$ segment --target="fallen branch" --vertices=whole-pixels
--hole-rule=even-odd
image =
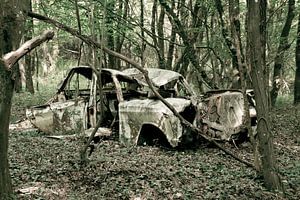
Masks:
[[[104,47],[99,43],[87,36],[79,34],[79,32],[75,29],[69,27],[59,22],[49,18],[35,13],[29,12],[28,15],[29,16],[45,22],[53,25],[60,29],[64,30],[75,36],[79,38],[86,43],[102,49],[105,52],[130,64],[135,68],[142,72],[144,76],[146,81],[150,88],[159,100],[160,100],[172,111],[175,116],[179,118],[181,122],[192,130],[198,133],[201,137],[210,142],[220,149],[221,150],[234,158],[244,164],[255,169],[253,164],[242,159],[235,155],[231,151],[226,149],[210,137],[202,132],[203,131],[196,127],[181,116],[174,107],[170,104],[161,96],[152,83],[148,75],[148,71],[145,69],[143,67],[133,60],[121,54]],[[99,121],[96,126],[95,130],[99,128],[100,124]],[[95,131],[91,134],[93,135],[96,131]]]
[[[54,32],[50,30],[46,30],[42,35],[35,37],[30,40],[26,41],[23,45],[16,50],[14,51],[12,51],[4,55],[2,59],[7,69],[8,70],[10,71],[13,65],[19,61],[22,57],[35,48],[44,42],[49,40],[53,38],[54,34]]]

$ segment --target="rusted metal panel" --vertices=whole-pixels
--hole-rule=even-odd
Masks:
[[[86,114],[85,110],[86,106],[86,102],[82,100],[74,101],[70,101],[62,102],[58,102],[46,105],[34,107],[27,109],[26,114],[27,117],[35,127],[46,133],[60,133],[58,134],[66,133],[72,131],[78,131],[82,130],[85,126],[85,122],[84,117]]]
[[[204,111],[204,114],[201,119],[201,123],[208,125],[208,134],[216,139],[223,140],[227,140],[227,141],[231,139],[232,135],[237,134],[245,128],[245,111],[243,94],[238,91],[228,91],[220,93],[212,94],[208,97],[202,100],[202,103],[198,104],[198,110],[202,110],[202,115]]]
[[[26,119],[22,119],[24,120],[21,120],[13,124],[10,124],[9,126],[9,130],[12,131],[20,131],[24,132],[31,131],[37,131],[37,130],[33,125],[30,120]]]

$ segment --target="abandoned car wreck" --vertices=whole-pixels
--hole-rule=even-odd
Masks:
[[[127,146],[133,146],[139,144],[151,144],[157,140],[163,140],[172,147],[192,143],[198,138],[198,134],[192,131],[187,127],[174,115],[172,111],[157,98],[150,89],[144,78],[143,74],[134,68],[121,71],[105,68],[101,70],[101,78],[92,68],[85,66],[73,67],[59,86],[55,95],[44,105],[32,107],[26,110],[27,119],[39,130],[49,134],[55,134],[80,133],[84,130],[89,130],[95,127],[101,113],[103,113],[104,121],[103,126],[109,129],[116,127],[115,131],[117,132],[121,143]],[[245,123],[245,102],[242,92],[238,90],[228,90],[210,91],[201,96],[196,95],[182,75],[174,71],[152,68],[147,68],[148,74],[150,79],[157,90],[166,101],[176,109],[176,111],[188,121],[196,126],[215,139],[228,141],[243,133],[247,132]],[[250,105],[250,112],[253,119],[255,118],[255,112],[254,105]],[[101,96],[98,83],[100,79],[102,84]],[[103,103],[103,111],[101,112],[101,99]]]

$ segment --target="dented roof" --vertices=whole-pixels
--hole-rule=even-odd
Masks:
[[[176,72],[168,70],[155,68],[146,68],[148,72],[148,75],[151,80],[155,86],[159,87],[164,85],[174,80],[180,79],[183,78],[182,75]],[[145,85],[147,85],[143,74],[138,69],[134,68],[130,68],[122,71],[128,75],[132,76],[139,80],[141,80],[143,81]]]

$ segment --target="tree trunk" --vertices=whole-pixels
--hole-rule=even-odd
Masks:
[[[283,190],[283,187],[277,171],[276,162],[273,150],[273,137],[269,123],[269,105],[268,96],[269,94],[267,85],[268,81],[268,76],[266,62],[266,9],[267,5],[266,0],[259,0],[255,1],[251,0],[247,0],[248,12],[248,36],[249,48],[251,71],[251,77],[253,82],[256,104],[257,117],[258,121],[257,128],[258,141],[259,165],[257,167],[262,173],[266,187],[270,190]]]
[[[0,41],[4,41],[0,45],[0,110],[0,175],[0,200],[5,199],[10,199],[12,192],[11,182],[9,172],[7,150],[8,152],[8,143],[9,125],[11,108],[11,104],[13,92],[14,84],[14,72],[16,69],[16,64],[22,57],[33,49],[40,44],[45,41],[53,38],[54,33],[50,31],[45,32],[41,37],[37,37],[25,43],[18,49],[14,51],[11,51],[11,36],[7,30],[7,28],[12,26],[16,24],[17,19],[13,17],[16,11],[18,14],[19,12],[18,6],[13,8],[8,4],[4,3],[4,9],[0,11],[0,23],[4,25],[0,27]],[[8,17],[11,21],[6,21]],[[5,23],[2,22],[6,19]],[[20,31],[19,34],[23,34]]]
[[[160,12],[158,19],[157,26],[157,31],[158,39],[157,43],[160,57],[161,58],[159,63],[160,68],[166,69],[165,58],[165,52],[164,37],[164,26],[165,10],[162,6]]]
[[[81,20],[79,11],[78,0],[75,0],[74,2],[75,6],[75,10],[77,23],[77,26],[79,34],[81,34],[82,33],[81,28]],[[80,66],[81,61],[82,53],[83,42],[81,41],[79,41],[78,48],[79,53],[78,55],[77,66]]]
[[[221,0],[215,0],[215,5],[219,15],[220,24],[222,29],[222,34],[227,46],[229,49],[231,54],[232,60],[232,65],[234,69],[238,69],[238,64],[237,51],[236,47],[233,42],[231,37],[230,37],[228,28],[226,25],[224,18],[224,11],[223,6]],[[231,8],[230,11],[231,23],[233,23],[234,13]],[[230,3],[230,9],[233,5],[233,3],[231,0]]]
[[[125,21],[126,21],[128,16],[129,3],[128,1],[130,0],[119,0],[119,5],[118,12],[121,13],[122,13],[122,22],[123,20],[125,24],[121,24],[119,23],[117,24],[118,30],[120,30],[125,26],[127,25]],[[126,33],[124,32],[120,33],[122,34],[117,34],[116,39],[116,52],[121,53],[122,53],[122,49],[124,42]],[[121,69],[121,60],[117,59],[116,60],[116,67],[117,69]]]
[[[31,54],[29,54],[25,56],[25,74],[26,90],[32,94],[34,94],[33,78],[32,80],[32,78],[34,69],[33,68],[33,60]],[[27,25],[24,38],[25,41],[32,39],[33,29],[33,20],[32,18],[28,18]],[[32,5],[31,0],[26,0],[26,6],[30,12],[31,10],[32,12]]]
[[[286,21],[282,30],[280,38],[280,41],[276,54],[274,66],[273,77],[271,94],[271,102],[272,106],[275,106],[276,101],[280,87],[281,83],[281,79],[283,70],[284,62],[284,55],[285,51],[289,49],[290,45],[289,46],[288,38],[292,23],[293,20],[295,15],[294,11],[295,9],[295,0],[289,0],[288,3],[288,11]]]
[[[25,85],[25,75],[24,62],[23,64],[21,60],[17,65],[18,67],[16,69],[14,77],[15,75],[15,84],[14,89],[16,93],[18,93],[22,92],[22,88],[24,88],[21,86]]]
[[[10,78],[12,73],[7,71],[6,70],[3,62],[0,62],[0,161],[1,159],[0,166],[0,199],[8,199],[12,192],[11,181],[9,172],[8,157],[7,153],[8,149],[8,138],[9,124],[11,108],[11,101],[13,93],[14,81]],[[9,38],[0,33],[0,40],[5,41],[4,37]],[[4,50],[2,45],[0,52],[3,56]],[[3,33],[2,27],[0,27],[1,33]]]
[[[41,62],[42,62],[42,76],[45,77],[48,75],[51,67],[51,62],[49,56],[50,58],[50,54],[46,43],[42,45],[42,49],[43,59]]]
[[[112,1],[104,1],[107,3],[105,3],[106,27],[106,33],[107,47],[112,50],[114,51],[115,50],[114,33],[115,35],[113,28],[114,18],[114,14],[111,13],[112,10],[114,10],[115,4],[115,0],[110,0]],[[114,56],[108,55],[108,67],[116,69],[115,60],[116,60]]]
[[[8,148],[8,144],[9,124],[11,108],[11,101],[13,93],[14,85],[14,81],[11,79],[12,75],[12,71],[8,71],[2,59],[3,55],[13,50],[13,43],[20,42],[14,39],[20,38],[18,37],[13,38],[14,34],[12,34],[14,30],[13,29],[18,27],[16,14],[18,8],[15,8],[11,5],[15,5],[15,3],[21,3],[17,2],[1,1],[0,14],[0,52],[0,200],[8,199],[12,196],[12,191],[11,180],[9,172],[8,155],[7,156]]]
[[[141,66],[144,67],[145,65],[145,50],[146,48],[145,39],[144,22],[144,10],[145,6],[144,4],[144,0],[140,0],[140,7],[141,11],[140,14],[140,18],[141,34],[141,48],[140,46],[141,50],[141,54],[140,52],[141,58]]]
[[[298,24],[297,36],[296,47],[295,57],[296,61],[296,69],[294,85],[294,104],[296,105],[300,104],[300,15],[299,13]]]
[[[170,70],[172,70],[172,66],[174,54],[175,45],[176,35],[175,29],[176,28],[172,27],[170,39],[168,50],[167,57],[166,68]]]
[[[163,8],[161,6],[161,12],[159,17],[157,17],[158,13],[158,9],[157,0],[154,0],[153,3],[152,9],[151,30],[153,36],[152,38],[153,42],[153,46],[155,50],[157,55],[157,59],[158,63],[157,64],[159,68],[164,69],[165,69],[166,63],[165,65],[164,50],[164,44],[163,37],[164,39],[163,27],[164,21],[161,19],[164,19],[165,12]],[[157,36],[156,34],[157,31]]]

